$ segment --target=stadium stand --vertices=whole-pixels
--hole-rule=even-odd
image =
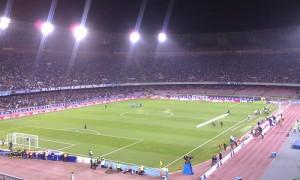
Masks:
[[[174,35],[170,37],[174,42],[170,45],[158,49],[153,46],[151,41],[146,45],[141,45],[130,52],[126,34],[92,34],[100,38],[89,39],[85,46],[80,48],[77,59],[71,59],[72,41],[66,37],[66,30],[62,30],[54,36],[50,38],[45,48],[37,53],[40,38],[30,24],[17,22],[2,36],[0,55],[1,62],[0,67],[1,74],[0,81],[0,91],[10,90],[44,88],[54,87],[111,83],[172,82],[203,82],[207,81],[222,82],[256,82],[279,83],[299,83],[300,72],[298,47],[300,47],[299,39],[291,36],[292,32],[296,31],[297,27],[234,33],[187,35]],[[65,38],[65,42],[55,41],[60,38]],[[153,37],[144,37],[149,39]]]
[[[108,83],[130,83],[153,82],[201,82],[205,81],[224,82],[256,82],[279,83],[300,83],[299,62],[296,57],[289,55],[266,55],[262,56],[252,55],[247,57],[243,55],[201,56],[197,58],[163,58],[155,59],[142,57],[131,59],[126,61],[126,57],[120,58],[112,56],[108,58],[102,57],[95,58],[83,57],[77,60],[71,67],[69,58],[65,56],[47,55],[36,61],[34,54],[14,53],[12,54],[6,53],[0,55],[1,61],[1,83],[0,90],[12,90],[42,88],[83,85],[88,85]],[[287,62],[282,64],[282,60]]]

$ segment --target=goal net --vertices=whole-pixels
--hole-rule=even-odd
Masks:
[[[14,147],[17,147],[29,149],[34,148],[38,148],[38,136],[36,135],[22,133],[18,133],[14,132],[15,133],[7,134],[7,144],[12,143]]]

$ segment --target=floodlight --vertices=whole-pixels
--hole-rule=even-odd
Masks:
[[[134,43],[138,42],[140,39],[140,34],[137,32],[133,32],[129,35],[131,36],[129,37],[131,42]]]
[[[0,20],[0,29],[3,30],[7,29],[11,21],[10,18],[6,17],[1,17]]]
[[[87,34],[87,32],[88,32],[86,27],[82,25],[80,25],[76,26],[73,30],[73,34],[76,40],[79,41],[85,38]]]
[[[46,36],[52,33],[54,29],[53,23],[52,25],[50,22],[44,22],[41,27],[41,31],[44,36]]]
[[[158,34],[158,41],[161,42],[165,42],[167,39],[167,35],[164,33],[162,32]]]

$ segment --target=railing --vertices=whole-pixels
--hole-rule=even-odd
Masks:
[[[0,173],[0,180],[24,180],[26,179],[22,178],[14,176],[1,172]]]

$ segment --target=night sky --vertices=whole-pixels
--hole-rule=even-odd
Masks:
[[[145,11],[141,24],[140,31],[146,33],[155,33],[161,30],[168,10],[169,8],[171,14],[166,32],[177,33],[190,33],[225,32],[251,30],[291,26],[296,25],[300,25],[300,0],[284,0],[280,1],[274,0],[238,0],[234,1],[230,0],[174,0],[173,6],[170,6],[170,0],[147,0]],[[92,0],[90,9],[87,20],[87,26],[92,29],[104,32],[115,32],[126,33],[134,29],[140,9],[143,0]],[[12,0],[11,18],[20,21],[28,23],[33,23],[40,19],[46,19],[50,8],[51,0]],[[85,0],[58,0],[53,22],[57,26],[68,27],[75,22],[80,22],[81,17],[84,8]],[[0,0],[0,12],[3,14],[6,4],[8,0]]]

